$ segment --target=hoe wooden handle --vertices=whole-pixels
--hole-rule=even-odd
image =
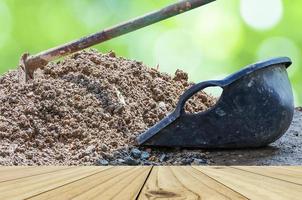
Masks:
[[[111,39],[147,26],[171,17],[179,14],[193,9],[209,3],[216,0],[183,0],[159,10],[145,15],[125,22],[120,24],[85,37],[79,39],[45,51],[39,53],[35,55],[30,55],[26,53],[21,57],[20,64],[24,71],[26,76],[26,80],[33,79],[33,75],[34,71],[38,68],[42,68],[48,64],[48,62],[52,61],[59,58],[95,45]]]

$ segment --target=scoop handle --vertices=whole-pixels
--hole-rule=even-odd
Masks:
[[[192,86],[183,93],[180,97],[176,108],[175,111],[176,112],[180,115],[183,111],[184,113],[184,106],[187,100],[193,96],[193,95],[202,90],[208,87],[214,86],[218,86],[223,88],[223,85],[221,81],[215,80],[209,80],[211,81],[206,81],[198,83]]]

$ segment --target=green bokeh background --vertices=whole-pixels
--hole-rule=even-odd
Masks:
[[[276,56],[288,56],[293,60],[293,64],[288,70],[294,91],[296,105],[302,105],[302,70],[301,61],[302,30],[301,26],[302,16],[302,1],[294,0],[282,0],[282,17],[272,26],[262,29],[256,28],[245,20],[240,9],[243,1],[253,1],[251,0],[219,0],[211,4],[134,32],[99,45],[94,47],[103,52],[113,50],[120,56],[142,61],[153,68],[158,64],[161,71],[173,74],[177,68],[183,69],[189,73],[190,80],[195,81],[210,79],[222,78],[248,64],[264,59]],[[126,20],[160,8],[176,1],[168,0],[54,0],[49,1],[35,0],[0,0],[0,75],[15,68],[22,53],[26,52],[35,53],[98,31]],[[274,2],[279,0],[258,0],[260,9],[262,2],[271,3],[266,7],[268,15],[276,9]],[[251,12],[257,13],[257,7],[250,7]]]

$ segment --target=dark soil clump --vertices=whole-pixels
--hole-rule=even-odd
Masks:
[[[135,137],[160,120],[175,108],[179,96],[193,83],[189,83],[187,74],[177,69],[174,77],[168,75],[147,67],[140,62],[133,61],[118,57],[112,52],[105,54],[101,54],[93,50],[89,50],[74,54],[62,61],[51,63],[43,70],[38,70],[35,74],[35,79],[26,83],[19,83],[20,70],[12,71],[0,77],[0,165],[92,165],[100,163],[104,165],[109,164],[110,157],[118,163],[118,159],[125,164],[147,164],[140,162],[134,161],[131,152],[135,143]],[[203,111],[215,104],[215,99],[202,92],[200,92],[186,104],[186,111],[191,112]],[[118,154],[127,148],[127,155],[120,159]],[[146,158],[141,159],[152,163],[152,155],[147,156],[143,151]],[[193,162],[202,162],[202,158],[189,159]],[[159,159],[168,160],[159,154]]]

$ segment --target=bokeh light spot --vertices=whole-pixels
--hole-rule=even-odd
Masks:
[[[182,31],[178,29],[173,29],[175,30],[168,31],[162,34],[157,40],[155,44],[154,52],[154,56],[156,61],[159,65],[161,70],[170,73],[174,73],[177,68],[184,70],[190,74],[196,73],[198,67],[200,66],[202,58],[202,54],[198,46],[189,33]]]
[[[273,27],[274,26],[279,22],[282,17],[283,11],[283,5],[281,0],[241,0],[240,3],[240,11],[244,21],[250,26],[255,29],[262,30],[268,29]]]
[[[213,7],[215,6],[200,11],[194,21],[195,27],[192,31],[195,40],[200,46],[205,54],[206,58],[210,60],[223,61],[230,59],[230,55],[235,54],[240,49],[242,37],[242,30],[241,26],[240,21],[234,14],[225,10],[221,7]]]
[[[290,77],[294,75],[297,71],[300,63],[300,51],[299,49],[293,41],[288,38],[282,37],[272,37],[263,41],[260,46],[258,50],[257,55],[258,59],[261,60],[270,58],[274,57],[285,56],[290,57],[293,62],[293,66],[288,69],[289,75]]]
[[[100,25],[102,25],[109,20],[112,16],[111,9],[108,9],[108,5],[104,2],[96,0],[86,1],[76,1],[70,0],[69,2],[71,7],[74,12],[75,16],[79,22],[80,22],[89,29],[101,29]]]

